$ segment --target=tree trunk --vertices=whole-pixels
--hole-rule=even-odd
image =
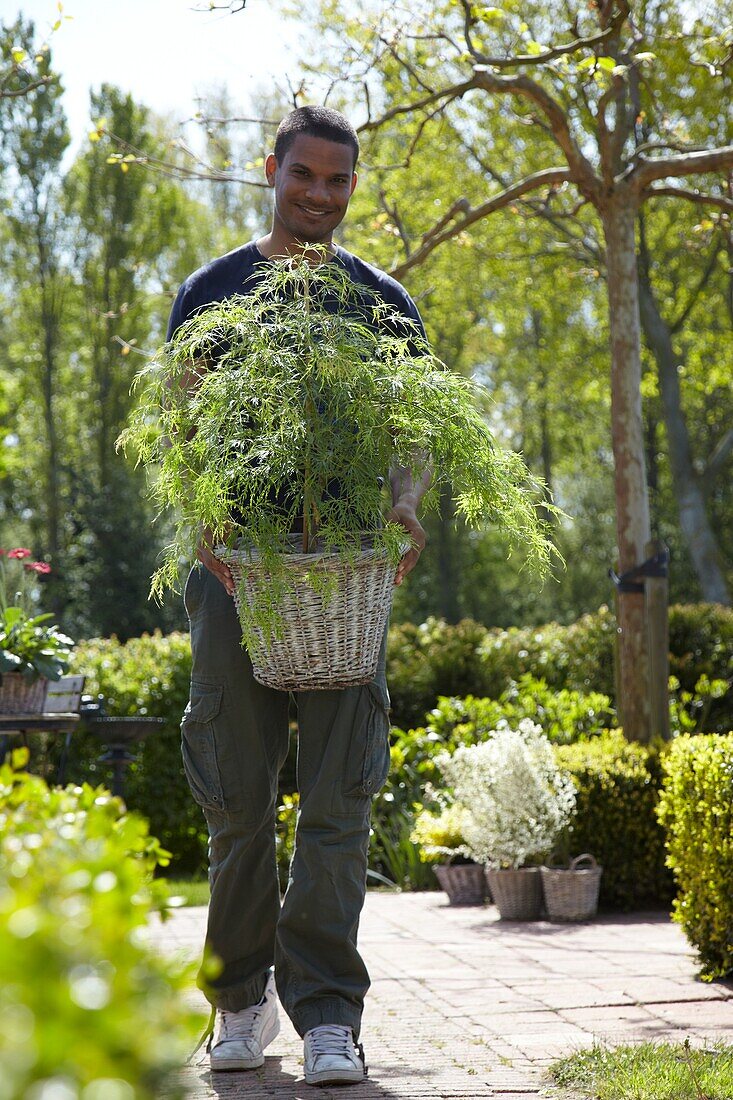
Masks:
[[[644,457],[644,441],[641,402],[641,355],[635,235],[636,204],[621,184],[601,212],[605,237],[611,345],[612,439],[614,456],[617,538],[620,573],[628,572],[643,561],[645,546],[650,539],[650,517]],[[620,694],[617,704],[625,734],[631,740],[648,741],[652,735],[648,683],[648,653],[643,592],[620,592],[618,603]]]
[[[671,333],[658,308],[644,263],[639,268],[640,315],[644,333],[657,365],[667,437],[671,472],[682,532],[701,586],[703,597],[706,601],[730,605],[730,596],[721,564],[719,548],[706,511],[704,493],[693,467],[689,437],[682,409],[677,359],[673,350]]]

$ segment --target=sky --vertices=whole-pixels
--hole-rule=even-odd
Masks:
[[[50,28],[59,17],[57,0],[0,0],[0,16],[5,24],[14,20],[19,11],[34,22],[39,38],[50,42],[55,70],[60,73],[66,91],[64,101],[72,137],[70,155],[77,151],[89,130],[89,89],[105,82],[114,83],[157,112],[172,115],[181,122],[195,114],[195,94],[225,81],[236,104],[246,109],[251,91],[272,81],[284,88],[286,72],[295,77],[297,68],[292,48],[297,40],[297,26],[276,13],[270,0],[249,0],[243,13],[195,10],[209,7],[205,0],[63,0],[61,27],[51,35]]]

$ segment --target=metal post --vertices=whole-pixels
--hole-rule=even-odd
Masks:
[[[647,623],[649,654],[649,682],[652,735],[667,740],[671,739],[668,690],[669,668],[668,587],[667,565],[669,552],[665,544],[657,539],[646,544],[646,559],[657,558],[660,567],[652,571],[645,577],[645,615]]]

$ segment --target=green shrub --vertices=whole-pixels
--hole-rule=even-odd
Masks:
[[[650,747],[626,741],[621,730],[611,730],[590,741],[556,747],[558,762],[571,773],[577,789],[577,812],[570,839],[573,854],[590,851],[605,869],[601,881],[600,904],[625,910],[669,902],[672,895],[672,879],[665,865],[664,835],[656,816],[661,776],[659,753]]]
[[[442,742],[470,743],[484,736],[503,721],[514,727],[524,718],[529,718],[541,725],[544,733],[552,741],[558,743],[570,743],[597,735],[615,723],[615,713],[607,696],[594,692],[586,694],[566,689],[551,690],[545,681],[526,674],[517,682],[512,681],[497,699],[479,698],[470,695],[465,698],[440,698],[436,707],[427,715],[427,727]]]
[[[705,978],[725,977],[733,973],[733,734],[724,735],[682,736],[674,741],[664,759],[664,780],[658,815],[666,830],[669,867],[673,870],[679,892],[674,904],[673,915],[683,928],[688,939],[697,948]]]
[[[733,609],[715,603],[671,606],[669,613],[670,657],[670,674],[677,679],[683,692],[700,695],[699,682],[703,677],[703,684],[721,680],[728,682],[728,690],[711,700],[698,722],[696,732],[711,732],[726,733],[733,728],[733,692],[730,688],[733,677]]]
[[[140,812],[149,820],[151,830],[172,854],[172,871],[197,873],[205,870],[207,858],[207,832],[202,812],[192,799],[182,768],[180,742],[180,722],[189,697],[190,669],[190,645],[187,633],[174,633],[164,636],[156,632],[121,644],[115,637],[82,642],[77,647],[72,671],[86,674],[86,691],[94,695],[101,692],[105,697],[107,713],[115,716],[148,715],[166,718],[165,725],[135,747],[137,762],[129,766],[125,775],[125,800],[129,807]],[[97,761],[102,751],[99,740],[91,734],[75,735],[68,773],[74,780],[87,779],[91,782],[108,782],[108,771]]]
[[[439,695],[484,694],[483,668],[479,649],[487,634],[486,628],[468,618],[455,625],[430,617],[425,623],[418,625],[407,623],[390,627],[387,651],[387,674],[392,706],[392,718],[395,724],[404,728],[420,724],[427,711],[434,706]]]
[[[599,692],[615,701],[614,662],[615,615],[604,605],[597,612],[585,615],[567,627],[553,622],[541,626],[490,630],[468,619],[453,626],[434,618],[419,626],[404,624],[390,629],[388,656],[388,679],[392,696],[394,722],[402,728],[418,727],[439,696],[480,696],[496,699],[527,675],[543,680],[550,691]],[[693,693],[701,677],[729,682],[733,679],[733,610],[714,604],[678,605],[670,608],[670,673],[678,679],[684,692]],[[705,732],[724,732],[733,727],[733,691],[729,690],[715,698],[703,716]]]
[[[164,912],[166,892],[162,883],[152,881],[153,868],[166,857],[141,817],[125,812],[123,804],[100,787],[49,788],[41,778],[15,771],[7,764],[0,767],[0,970],[3,976],[0,999],[0,1099],[11,1100],[32,1095],[81,1097],[85,1100],[153,1100],[161,1095],[170,1071],[179,1066],[200,1023],[185,1007],[184,991],[194,979],[188,968],[168,957],[159,958],[145,943],[143,930],[151,910]],[[172,1084],[164,1095],[181,1096]]]

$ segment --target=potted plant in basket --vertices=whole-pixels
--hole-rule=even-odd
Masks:
[[[35,614],[33,608],[32,578],[50,573],[50,566],[45,561],[32,561],[31,551],[26,548],[15,548],[8,551],[0,550],[0,714],[31,714],[43,711],[48,680],[59,680],[68,667],[73,641],[51,624],[52,615],[48,613]]]
[[[526,552],[529,563],[544,569],[554,550],[536,506],[541,498],[520,457],[497,447],[477,406],[474,385],[449,371],[431,354],[417,328],[375,294],[355,284],[337,263],[310,264],[304,257],[271,261],[252,292],[212,304],[186,322],[137,378],[141,401],[119,445],[130,445],[153,474],[152,492],[162,507],[176,510],[176,533],[153,580],[153,594],[178,585],[180,561],[193,558],[203,530],[233,571],[243,637],[258,679],[275,687],[336,687],[371,679],[390,608],[395,567],[406,548],[404,528],[382,520],[386,504],[381,481],[397,466],[420,478],[429,456],[436,475],[425,506],[438,503],[440,485],[451,481],[459,515],[470,524],[492,521]],[[347,651],[346,671],[328,671],[335,657],[330,627],[335,626],[336,644]]]
[[[482,905],[487,897],[487,885],[483,867],[471,857],[464,838],[465,808],[455,803],[443,805],[439,812],[424,809],[417,815],[410,840],[419,846],[421,860],[432,865],[441,888],[448,896],[450,905]]]
[[[538,918],[541,911],[542,893],[539,863],[550,851],[575,812],[576,794],[571,778],[557,767],[551,743],[540,728],[529,719],[523,719],[515,730],[505,725],[491,732],[486,741],[470,746],[460,746],[452,755],[442,754],[437,761],[445,778],[452,787],[455,801],[465,808],[463,827],[466,846],[475,860],[486,865],[489,887],[502,919],[526,920]]]

